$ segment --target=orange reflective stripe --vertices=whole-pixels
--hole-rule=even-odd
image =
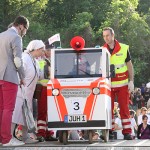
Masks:
[[[54,96],[54,98],[57,110],[59,117],[59,118],[62,122],[62,118],[58,104],[58,102],[56,96]]]
[[[60,94],[58,96],[54,96],[55,98],[56,103],[58,103],[58,109],[60,112],[61,117],[61,121],[63,121],[66,114],[67,115],[68,114],[67,109],[65,103],[64,97]],[[56,83],[54,85],[53,83],[54,89],[59,89],[60,91],[61,87],[60,84],[56,78],[54,82],[54,80],[51,81]]]
[[[110,89],[111,87],[111,85],[105,82],[101,82],[100,85],[105,85],[109,87]]]
[[[52,96],[52,89],[48,89],[47,87],[47,96]]]
[[[96,95],[94,95],[91,91],[91,93],[87,99],[86,104],[84,109],[84,113],[82,114],[86,114],[87,118],[87,120],[91,119],[92,115],[90,118],[90,115],[92,111],[92,106],[93,106]],[[94,82],[92,82],[90,86],[91,88],[98,87],[98,83],[100,82],[97,82],[101,80],[99,79],[95,80]]]
[[[59,109],[58,103],[55,95],[54,97],[54,101],[56,105],[56,107],[59,117],[60,120],[62,120],[61,115]],[[47,89],[47,96],[52,96],[52,84],[48,84]],[[53,88],[54,88],[54,87],[53,86]]]
[[[109,89],[102,87],[100,89],[100,94],[105,94],[109,96],[111,96],[111,91]]]
[[[95,95],[94,99],[93,106],[91,110],[91,114],[89,120],[92,120],[93,113],[95,106],[97,98],[97,95]]]

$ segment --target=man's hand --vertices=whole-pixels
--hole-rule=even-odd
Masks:
[[[130,81],[128,84],[128,88],[130,92],[130,93],[134,91],[134,85],[133,81]]]
[[[24,85],[25,87],[25,81],[24,80],[20,80],[20,85]]]

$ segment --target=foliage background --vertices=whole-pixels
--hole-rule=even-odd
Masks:
[[[24,15],[29,19],[30,23],[30,27],[24,40],[24,47],[26,47],[29,41],[35,39],[41,39],[45,41],[50,37],[56,33],[60,33],[61,39],[62,47],[70,47],[70,41],[73,36],[78,35],[82,36],[86,42],[86,47],[93,47],[96,45],[103,45],[104,43],[102,35],[102,31],[103,27],[108,26],[112,27],[115,31],[116,39],[122,42],[130,45],[130,52],[131,54],[135,72],[135,85],[139,86],[143,83],[150,82],[150,0],[0,0],[0,32],[6,30],[8,25],[13,21],[16,16],[20,15]]]

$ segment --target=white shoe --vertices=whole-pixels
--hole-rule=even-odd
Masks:
[[[39,141],[40,140],[36,140],[31,138],[27,138],[24,142],[26,143],[24,144],[29,144],[38,143]]]
[[[24,142],[20,141],[15,138],[13,138],[9,141],[10,142],[2,145],[5,146],[20,146],[26,144]]]

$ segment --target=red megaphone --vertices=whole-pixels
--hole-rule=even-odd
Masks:
[[[75,36],[75,37],[71,39],[70,44],[72,48],[78,51],[83,49],[85,45],[85,41],[82,37],[78,36]]]

